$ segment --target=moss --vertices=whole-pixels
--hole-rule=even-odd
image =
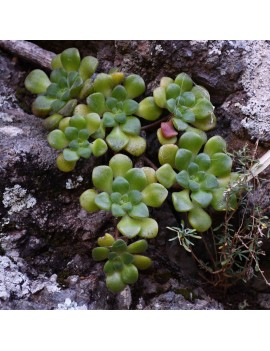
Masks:
[[[192,289],[186,288],[181,288],[176,290],[175,291],[176,294],[181,294],[185,299],[186,300],[192,302],[194,302],[195,299],[199,297],[193,293]]]

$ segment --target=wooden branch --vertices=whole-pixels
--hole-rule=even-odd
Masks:
[[[23,59],[39,66],[44,69],[51,70],[51,60],[56,55],[52,52],[45,50],[34,44],[28,41],[18,40],[0,40],[0,48],[13,54]]]

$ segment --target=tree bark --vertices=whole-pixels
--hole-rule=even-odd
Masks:
[[[21,40],[0,40],[0,48],[1,48],[9,52],[39,66],[44,69],[51,70],[51,60],[56,55],[52,52],[45,50],[34,44],[30,42]]]

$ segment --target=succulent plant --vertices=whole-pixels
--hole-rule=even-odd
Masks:
[[[110,211],[114,217],[121,218],[117,225],[119,232],[130,239],[138,235],[144,238],[154,238],[158,232],[158,225],[156,221],[149,217],[149,213],[148,206],[155,207],[160,207],[167,197],[168,191],[164,186],[156,182],[154,174],[147,168],[133,168],[132,162],[128,156],[121,154],[117,154],[110,159],[109,166],[99,166],[94,168],[92,175],[93,184],[100,193],[93,189],[86,190],[80,197],[81,207],[90,212],[101,210]]]
[[[124,76],[120,79],[120,72],[114,71],[108,75],[104,74],[98,75],[94,82],[94,92],[88,96],[87,101],[89,111],[97,113],[102,117],[101,127],[97,132],[97,136],[104,138],[108,129],[110,130],[106,138],[107,143],[112,150],[116,152],[123,150],[134,156],[139,156],[146,150],[146,140],[140,136],[141,126],[140,120],[133,115],[138,114],[139,104],[134,100],[145,91],[145,81],[138,75],[132,74],[124,78]],[[95,83],[98,79],[98,84]],[[123,82],[123,85],[118,84]]]
[[[90,113],[84,116],[76,115],[71,117],[67,117],[62,120],[60,124],[60,129],[56,129],[50,132],[48,136],[48,141],[51,147],[57,150],[63,150],[63,153],[60,154],[57,159],[57,165],[60,170],[67,172],[72,171],[80,157],[87,159],[93,154],[96,158],[102,155],[107,151],[107,145],[105,141],[99,138],[90,143],[88,139],[97,131],[100,126],[100,118],[98,114],[94,113]]]
[[[98,243],[99,247],[92,249],[92,256],[95,261],[102,261],[108,259],[104,266],[104,272],[106,276],[106,287],[112,292],[116,293],[122,291],[127,285],[134,284],[137,280],[139,275],[138,273],[138,269],[143,270],[148,269],[152,264],[152,260],[149,258],[140,254],[146,251],[148,247],[147,241],[143,239],[132,243],[133,244],[128,245],[121,239],[115,240],[112,235],[106,233],[105,236],[98,239]]]
[[[229,181],[234,176],[231,172],[232,162],[231,158],[225,153],[226,143],[224,139],[218,136],[214,136],[206,142],[204,132],[197,130],[187,131],[180,137],[178,145],[170,144],[163,145],[159,151],[159,160],[162,166],[156,171],[156,176],[159,182],[167,188],[169,188],[176,183],[184,189],[180,191],[172,193],[173,204],[177,212],[188,212],[188,216],[189,222],[193,228],[200,232],[208,230],[212,223],[211,218],[204,209],[210,205],[217,211],[225,210],[229,208],[235,208],[236,204],[236,199],[234,195],[225,201],[224,194],[226,185]],[[203,152],[199,152],[204,144],[205,144]],[[178,173],[174,171],[176,169]]]
[[[202,130],[209,130],[215,127],[216,119],[214,112],[214,108],[210,100],[210,96],[207,90],[203,87],[198,85],[194,85],[192,79],[185,73],[180,73],[174,80],[168,77],[164,77],[161,79],[160,86],[154,90],[153,95],[154,102],[161,108],[166,109],[171,113],[170,121],[162,123],[158,135],[159,141],[163,144],[175,142],[175,138],[179,131],[185,131],[190,124]]]
[[[132,115],[138,110],[138,103],[129,97],[136,97],[143,92],[145,88],[145,84],[142,78],[136,75],[129,75],[124,82],[124,86],[120,85],[115,86],[112,90],[101,90],[90,95],[87,99],[88,106],[90,111],[98,113],[102,118],[102,128],[105,130],[109,128],[112,129],[107,136],[106,140],[111,149],[117,152],[124,150],[135,156],[139,156],[145,151],[146,145],[145,139],[139,136],[141,129],[140,119]]]
[[[79,51],[75,48],[70,48],[65,50],[60,54],[53,57],[51,65],[53,70],[52,71],[49,78],[46,73],[38,69],[33,70],[25,79],[25,87],[32,93],[38,95],[32,105],[32,111],[36,116],[45,117],[52,114],[58,114],[64,116],[70,116],[77,104],[77,99],[82,99],[89,95],[93,85],[90,78],[94,73],[98,64],[98,60],[91,56],[84,57],[81,61]]]

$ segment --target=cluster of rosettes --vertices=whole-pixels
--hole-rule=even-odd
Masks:
[[[92,175],[92,183],[99,192],[93,189],[86,190],[80,197],[81,207],[90,212],[100,210],[111,211],[113,216],[121,218],[117,226],[120,233],[128,238],[132,238],[138,235],[144,238],[154,238],[158,232],[158,225],[156,221],[149,217],[149,213],[148,206],[153,207],[160,207],[167,197],[168,191],[164,186],[156,182],[155,170],[147,167],[139,168],[133,168],[132,162],[128,156],[121,154],[117,154],[110,159],[109,166],[99,166],[94,168]]]
[[[154,90],[153,94],[155,103],[161,108],[167,109],[170,112],[171,116],[168,122],[162,123],[157,135],[161,144],[171,143],[175,143],[179,131],[185,131],[190,124],[195,127],[205,131],[214,128],[216,123],[216,118],[214,114],[214,108],[210,100],[210,96],[207,90],[203,86],[194,85],[192,79],[185,73],[180,73],[174,80],[168,77],[164,77],[161,79],[160,86]]]
[[[149,258],[140,254],[146,251],[148,247],[146,240],[139,240],[127,246],[127,244],[121,239],[115,240],[112,235],[106,233],[105,236],[98,239],[98,243],[99,247],[92,249],[92,256],[95,261],[102,261],[106,259],[108,260],[104,266],[104,272],[106,276],[106,285],[109,290],[114,293],[122,291],[127,286],[125,285],[133,284],[137,281],[139,276],[138,269],[142,270],[147,269],[152,265],[152,260]]]
[[[175,79],[163,77],[151,96],[145,98],[139,102],[135,100],[145,93],[145,81],[137,74],[126,75],[114,69],[107,73],[95,74],[99,61],[90,55],[81,60],[78,49],[71,48],[54,57],[51,64],[52,70],[49,78],[46,73],[38,69],[31,72],[25,80],[25,86],[31,92],[38,95],[32,106],[32,111],[36,116],[45,117],[44,126],[49,130],[48,141],[53,148],[60,151],[56,161],[59,169],[66,172],[72,171],[80,158],[88,159],[92,155],[96,157],[104,155],[109,147],[116,153],[123,151],[133,156],[141,156],[146,150],[146,140],[140,136],[141,130],[141,118],[151,122],[157,120],[164,111],[169,111],[168,120],[161,125],[156,134],[161,145],[158,156],[161,167],[156,171],[150,167],[134,168],[130,157],[120,153],[112,157],[108,166],[103,165],[94,168],[92,174],[92,182],[95,188],[86,190],[80,197],[81,207],[89,212],[102,210],[109,211],[118,219],[117,230],[129,240],[137,236],[144,238],[128,245],[121,239],[115,240],[109,233],[98,239],[98,247],[91,252],[95,261],[108,260],[104,267],[107,288],[114,293],[124,289],[127,284],[134,284],[138,278],[138,270],[150,267],[152,260],[139,254],[147,249],[146,239],[154,238],[158,232],[158,223],[150,215],[148,207],[160,207],[167,197],[169,188],[176,187],[178,191],[172,192],[172,199],[176,212],[187,212],[189,223],[197,232],[204,232],[210,228],[212,221],[206,210],[210,205],[216,211],[230,210],[237,206],[236,196],[232,194],[228,195],[225,189],[240,175],[231,172],[232,160],[226,152],[226,143],[221,137],[215,136],[208,140],[205,132],[215,127],[216,119],[208,91],[204,87],[196,85],[186,73],[180,73]],[[177,143],[177,137],[179,132],[183,133]]]
[[[179,139],[178,145],[172,144],[167,144],[162,146],[159,151],[159,159],[161,166],[156,172],[156,176],[159,182],[167,188],[177,184],[184,190],[172,193],[173,204],[177,212],[188,212],[188,219],[191,226],[199,232],[203,232],[209,229],[212,223],[211,217],[204,209],[211,205],[213,209],[218,211],[229,210],[236,207],[236,197],[232,194],[228,200],[225,195],[226,186],[239,175],[231,172],[232,160],[226,153],[226,144],[224,139],[219,136],[215,136],[211,138],[206,142],[207,138],[204,132],[191,127]],[[200,151],[204,144],[203,152]],[[178,170],[178,173],[173,170]]]
[[[94,73],[98,65],[98,60],[90,55],[81,60],[79,52],[76,48],[65,49],[61,54],[55,56],[51,61],[52,71],[49,78],[46,73],[38,69],[32,71],[27,77],[25,81],[26,88],[32,93],[38,95],[33,103],[32,108],[33,113],[37,116],[44,117],[56,113],[58,113],[63,116],[71,116],[74,109],[77,104],[78,99],[82,99],[89,95],[90,78]]]
[[[146,140],[140,136],[141,124],[139,117],[149,120],[155,120],[161,115],[162,111],[155,103],[153,97],[145,98],[139,103],[134,100],[145,92],[145,82],[139,75],[133,74],[126,76],[115,69],[111,70],[108,74],[104,73],[94,74],[98,65],[97,59],[91,56],[84,57],[81,61],[79,51],[75,48],[70,48],[55,56],[51,62],[52,71],[49,78],[46,73],[38,69],[31,72],[25,79],[25,86],[31,92],[38,95],[32,106],[32,110],[35,115],[42,117],[48,117],[44,121],[44,126],[51,131],[48,138],[50,145],[57,150],[66,149],[57,157],[57,164],[60,169],[67,172],[73,170],[79,157],[87,158],[91,155],[97,156],[92,145],[89,141],[89,137],[99,140],[93,145],[98,145],[98,157],[108,150],[100,139],[104,139],[109,147],[116,152],[123,150],[134,156],[142,155],[146,148]]]

